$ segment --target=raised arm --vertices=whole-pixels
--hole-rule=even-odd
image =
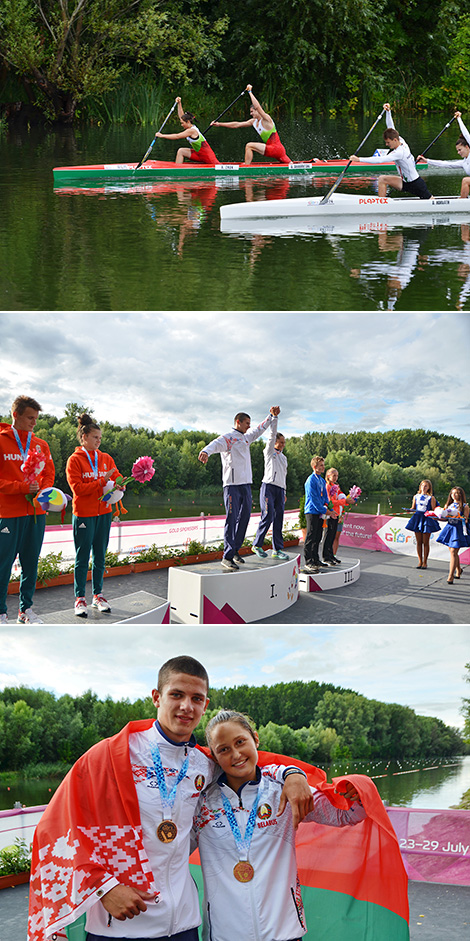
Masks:
[[[456,119],[457,118],[460,130],[462,134],[466,140],[470,147],[470,133],[466,127],[461,117],[461,112],[456,110],[455,115]]]
[[[259,102],[252,92],[252,85],[247,85],[247,89],[246,89],[249,93],[252,104],[258,111],[261,116],[267,123],[272,125],[274,123],[270,115],[266,112],[264,110]]]

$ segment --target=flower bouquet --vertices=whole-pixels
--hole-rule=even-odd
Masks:
[[[23,472],[25,482],[29,485],[37,481],[44,468],[46,463],[39,445],[34,449],[30,449],[26,459],[19,469]],[[36,522],[36,509],[34,502],[36,494],[31,492],[24,495],[26,499],[34,507],[35,524]]]
[[[120,502],[124,493],[124,489],[128,483],[135,481],[142,483],[150,481],[155,474],[154,459],[148,456],[143,456],[134,462],[131,472],[131,476],[125,478],[120,474],[114,481],[109,480],[105,486],[103,494],[99,499],[106,503],[112,504]],[[121,512],[127,513],[121,503]],[[119,514],[118,510],[115,515]]]

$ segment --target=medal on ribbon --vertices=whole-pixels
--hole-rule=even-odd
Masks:
[[[147,768],[147,777],[150,777],[152,771],[154,771],[162,802],[164,818],[159,824],[156,831],[158,839],[163,843],[170,843],[174,841],[178,831],[177,826],[172,819],[172,811],[176,799],[178,786],[186,775],[189,764],[189,756],[186,756],[177,777],[176,781],[168,791],[159,749],[156,743],[151,749],[151,755],[154,763],[153,768]]]
[[[23,460],[23,466],[26,461],[28,455],[32,437],[32,433],[31,430],[28,434],[25,448],[23,449],[21,442],[20,437],[16,428],[12,426],[15,437],[21,456]]]
[[[88,459],[90,465],[93,472],[94,478],[97,479],[98,477],[98,451],[94,451],[94,463],[92,460],[89,452],[83,445],[82,447]]]
[[[231,804],[226,796],[222,791],[222,799],[226,817],[235,840],[236,846],[240,857],[233,869],[233,874],[236,880],[242,883],[250,882],[254,876],[254,868],[248,860],[249,851],[256,821],[257,812],[263,786],[262,778],[258,787],[256,797],[250,812],[243,838]]]

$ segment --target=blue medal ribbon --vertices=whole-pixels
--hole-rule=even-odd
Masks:
[[[98,451],[94,451],[95,459],[94,464],[91,458],[89,451],[84,447],[81,449],[83,449],[87,457],[96,480],[98,477]]]
[[[257,789],[257,794],[249,815],[246,826],[243,838],[231,804],[229,800],[223,792],[221,792],[224,810],[231,830],[234,837],[240,860],[247,860],[250,847],[255,826],[257,812],[263,786],[263,780],[262,778]]]
[[[178,785],[185,778],[189,764],[189,755],[187,755],[182,765],[175,782],[170,791],[168,791],[159,749],[158,745],[150,746],[151,755],[154,763],[153,768],[147,768],[147,778],[151,777],[153,771],[157,780],[158,787],[161,797],[164,815],[171,819],[171,815],[176,798]]]
[[[26,445],[24,450],[18,433],[16,428],[12,426],[12,430],[13,430],[18,447],[23,460],[23,464],[25,463],[28,455],[32,437],[32,433],[31,431],[28,433]]]

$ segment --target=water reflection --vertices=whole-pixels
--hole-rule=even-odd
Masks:
[[[409,759],[402,762],[372,762],[364,761],[335,763],[327,769],[328,780],[346,773],[364,773],[373,778],[382,799],[392,806],[405,806],[419,808],[448,808],[459,803],[465,791],[470,788],[470,756],[463,758],[442,758],[424,761]]]
[[[0,302],[3,309],[177,310],[181,302],[177,292],[170,293],[167,286],[183,276],[186,280],[185,304],[190,309],[265,310],[268,284],[270,301],[279,310],[363,310],[388,308],[415,310],[470,309],[469,217],[456,223],[450,215],[424,219],[422,227],[402,214],[391,223],[379,218],[324,219],[316,222],[306,219],[263,222],[250,230],[248,223],[221,228],[219,210],[225,203],[326,194],[336,175],[301,178],[160,182],[53,188],[52,167],[62,165],[88,165],[100,162],[122,163],[140,159],[148,146],[149,129],[120,127],[92,128],[78,127],[61,130],[15,130],[0,137],[0,220],[2,263],[0,270]],[[310,154],[332,157],[352,153],[363,130],[361,123],[320,120],[305,122],[302,118],[280,122],[280,134],[295,158]],[[439,131],[438,118],[411,118],[402,120],[404,136],[417,142],[416,152]],[[448,174],[432,177],[435,195],[459,191],[461,177]],[[370,192],[374,184],[370,175],[343,180],[341,192]],[[218,156],[228,163],[233,155],[233,137],[227,134]],[[432,156],[447,156],[439,140]]]

